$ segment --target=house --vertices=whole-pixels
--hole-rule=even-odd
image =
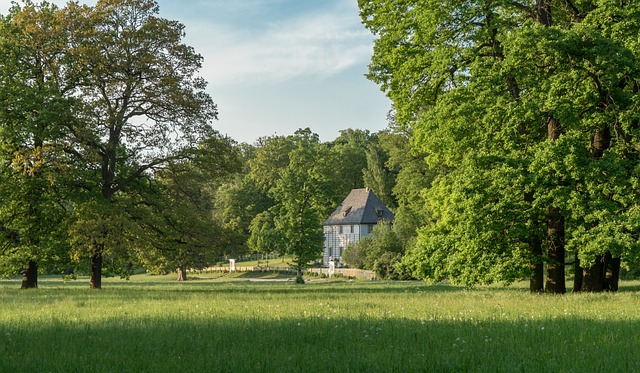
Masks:
[[[362,238],[370,235],[375,225],[381,221],[393,221],[394,215],[369,188],[353,189],[342,203],[323,224],[324,234],[325,239],[323,257],[323,265],[328,266],[330,261],[340,262],[342,254],[347,246],[351,243],[356,243]]]

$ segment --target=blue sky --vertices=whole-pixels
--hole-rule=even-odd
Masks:
[[[160,17],[181,21],[186,27],[185,42],[205,57],[201,74],[209,83],[208,92],[217,104],[220,114],[216,126],[220,132],[228,135],[237,141],[252,143],[259,137],[273,135],[289,135],[299,128],[309,127],[325,141],[333,140],[342,129],[353,128],[367,129],[374,132],[387,127],[386,116],[391,104],[375,84],[364,78],[372,51],[372,36],[360,23],[356,0],[157,0],[160,6]],[[0,12],[5,13],[9,2],[0,0]],[[65,0],[49,1],[64,6]],[[80,3],[95,4],[95,0],[87,0]]]

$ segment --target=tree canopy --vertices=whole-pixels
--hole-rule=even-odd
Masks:
[[[638,96],[638,5],[632,2],[581,1],[577,2],[544,0],[522,2],[456,1],[439,2],[359,0],[363,24],[377,36],[369,76],[392,98],[399,125],[412,130],[412,146],[416,152],[424,152],[427,164],[438,173],[426,198],[434,222],[421,228],[417,244],[403,262],[418,277],[434,280],[445,278],[469,285],[499,281],[510,282],[527,275],[532,277],[532,291],[541,291],[542,264],[547,265],[547,291],[564,293],[565,250],[576,255],[576,290],[616,289],[620,261],[635,265],[638,248],[637,212]]]

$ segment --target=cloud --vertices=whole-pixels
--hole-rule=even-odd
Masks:
[[[216,85],[275,83],[301,76],[331,76],[356,65],[361,65],[370,59],[372,48],[371,35],[360,25],[356,8],[342,5],[321,13],[299,14],[292,18],[270,23],[259,29],[239,29],[227,24],[213,28],[209,25],[201,25],[187,28],[188,35],[196,34],[194,39],[196,50],[205,56],[205,65],[203,73],[208,80]]]

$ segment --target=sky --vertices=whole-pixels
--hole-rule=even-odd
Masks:
[[[209,84],[207,91],[218,106],[219,118],[214,124],[218,131],[240,142],[254,143],[259,137],[292,134],[299,128],[309,128],[320,136],[321,141],[331,141],[339,135],[339,131],[350,128],[364,129],[374,132],[387,128],[386,115],[392,105],[376,84],[365,77],[373,49],[373,37],[360,22],[356,0],[157,0],[161,17],[178,21],[185,25],[186,34],[184,41],[205,58],[200,74]],[[5,14],[10,4],[10,0],[0,0],[0,13]],[[62,7],[66,0],[49,0]],[[94,5],[96,0],[81,0],[80,3]]]

